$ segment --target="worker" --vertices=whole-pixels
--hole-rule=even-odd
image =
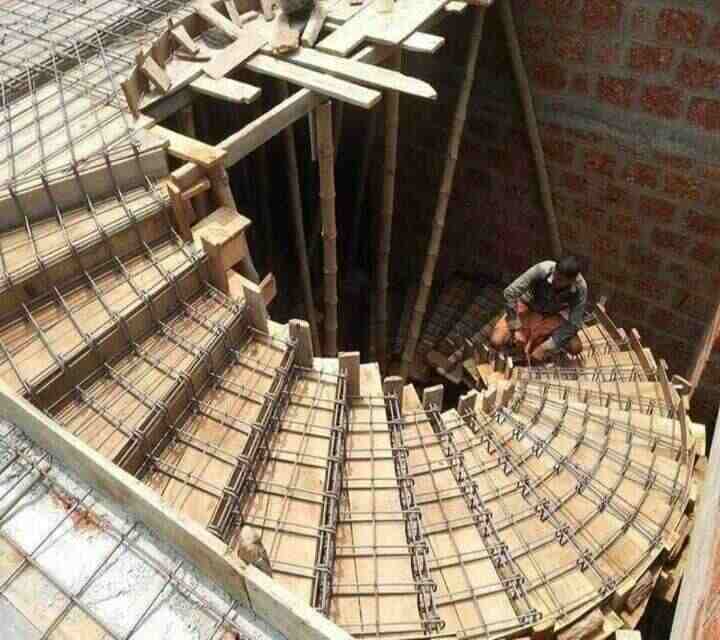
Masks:
[[[513,344],[522,347],[529,362],[539,363],[547,360],[549,356],[562,350],[575,356],[582,352],[582,345],[576,333],[582,328],[587,298],[587,284],[581,273],[580,259],[575,256],[567,254],[558,261],[543,261],[532,267],[520,276],[505,289],[506,312],[495,325],[490,338],[491,345],[496,349],[501,350]]]

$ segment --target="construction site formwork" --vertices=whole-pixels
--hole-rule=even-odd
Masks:
[[[644,347],[637,332],[618,329],[600,304],[594,307],[580,333],[584,354],[552,369],[532,367],[484,350],[489,323],[501,313],[501,292],[463,282],[448,286],[424,321],[486,13],[491,2],[397,1],[391,14],[379,14],[373,3],[320,2],[322,29],[288,54],[274,47],[281,16],[264,3],[114,0],[50,3],[35,1],[3,4],[0,87],[0,416],[16,422],[3,433],[9,443],[28,437],[91,485],[124,502],[141,524],[105,530],[92,553],[113,549],[96,571],[68,588],[47,572],[36,557],[55,530],[36,547],[4,535],[21,513],[0,507],[0,541],[16,561],[0,586],[14,620],[42,638],[63,637],[75,629],[124,640],[158,632],[176,598],[201,637],[356,638],[600,638],[636,624],[666,561],[684,550],[696,493],[695,464],[704,454],[704,429],[690,420],[686,386]],[[336,353],[338,299],[334,159],[343,103],[369,110],[383,104],[384,162],[373,341],[386,371],[388,257],[393,211],[399,93],[411,99],[435,99],[431,85],[402,73],[402,54],[431,55],[444,41],[428,30],[448,12],[463,13],[474,22],[425,271],[408,307],[398,351],[406,374],[422,377],[433,368],[456,383],[470,369],[476,390],[462,397],[456,409],[444,411],[442,387],[426,388],[422,398],[402,378],[384,378],[377,363],[360,365],[358,353]],[[259,278],[246,236],[249,222],[238,210],[226,170],[279,133],[284,139],[301,286],[309,321],[277,325],[266,311],[275,291],[273,277]],[[198,595],[180,580],[190,568],[155,556],[130,574],[147,575],[153,586],[95,609],[84,598],[110,569],[112,552],[135,554],[134,534],[172,543],[205,577],[233,596],[197,612]],[[324,265],[324,359],[308,272],[293,125],[307,114],[318,153]],[[189,119],[181,132],[164,125],[201,95],[261,107],[239,130],[215,145],[197,138]],[[69,512],[54,525],[52,509],[37,514],[49,526],[66,527],[86,499],[69,499]],[[37,616],[33,591],[39,580],[59,604]],[[279,100],[260,103],[254,77],[277,86]],[[49,481],[35,463],[22,469],[36,489]],[[247,609],[270,623],[233,621]],[[0,477],[21,455],[13,443]],[[503,2],[504,25],[512,36],[512,16]],[[243,533],[257,534],[251,550]]]

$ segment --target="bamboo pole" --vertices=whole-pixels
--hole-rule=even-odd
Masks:
[[[182,133],[191,138],[197,139],[197,130],[195,124],[195,116],[193,103],[178,112],[178,123]],[[195,209],[199,219],[207,216],[209,212],[208,194],[204,192],[197,195],[195,199]]]
[[[515,26],[510,0],[502,0],[499,4],[504,29],[511,56],[513,71],[522,102],[527,130],[529,135],[534,156],[542,200],[553,254],[558,259],[562,253],[562,248],[545,159],[544,151],[540,137],[532,97]]]
[[[358,256],[360,232],[362,219],[362,207],[365,202],[366,186],[367,186],[370,163],[372,157],[374,138],[375,140],[377,125],[377,109],[372,109],[368,115],[367,131],[363,143],[363,148],[358,181],[354,205],[353,227],[350,235],[347,254],[347,271],[350,272],[354,271]]]
[[[294,125],[290,124],[283,131],[283,139],[288,170],[288,178],[291,206],[291,216],[296,238],[296,247],[300,272],[300,279],[304,302],[306,318],[310,326],[314,353],[321,354],[319,337],[307,251],[303,209],[302,203],[294,129]],[[278,91],[278,97],[282,102],[288,98],[288,86],[286,81],[280,79],[277,83]]]
[[[452,190],[457,159],[466,118],[467,108],[474,81],[475,70],[483,28],[485,8],[477,7],[464,72],[464,78],[455,111],[449,139],[443,175],[434,216],[433,227],[420,283],[399,373],[403,379],[407,378],[410,366],[414,358],[432,284],[443,233],[449,200]],[[503,4],[508,0],[503,0]]]
[[[319,195],[323,224],[322,234],[323,240],[324,303],[325,309],[324,329],[325,339],[324,356],[337,357],[337,334],[338,330],[337,309],[338,304],[337,283],[337,252],[336,241],[337,237],[335,207],[334,148],[334,142],[332,132],[332,105],[329,100],[316,108],[316,123],[319,169]]]
[[[399,121],[399,91],[387,91],[384,100],[384,172],[378,248],[376,275],[376,292],[375,343],[377,360],[382,370],[387,366],[387,304],[389,281],[389,264],[391,247],[395,192],[395,180],[397,164],[397,148]],[[389,59],[389,67],[396,71],[400,71],[402,62],[401,50],[398,46]]]

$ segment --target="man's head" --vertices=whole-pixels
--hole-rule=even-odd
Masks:
[[[565,289],[573,284],[581,270],[580,260],[575,255],[566,255],[557,261],[556,268],[554,273],[552,285],[557,290]]]

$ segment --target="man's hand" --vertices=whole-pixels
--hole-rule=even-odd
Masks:
[[[543,362],[547,357],[549,353],[547,349],[541,344],[533,350],[529,357],[536,362]]]

